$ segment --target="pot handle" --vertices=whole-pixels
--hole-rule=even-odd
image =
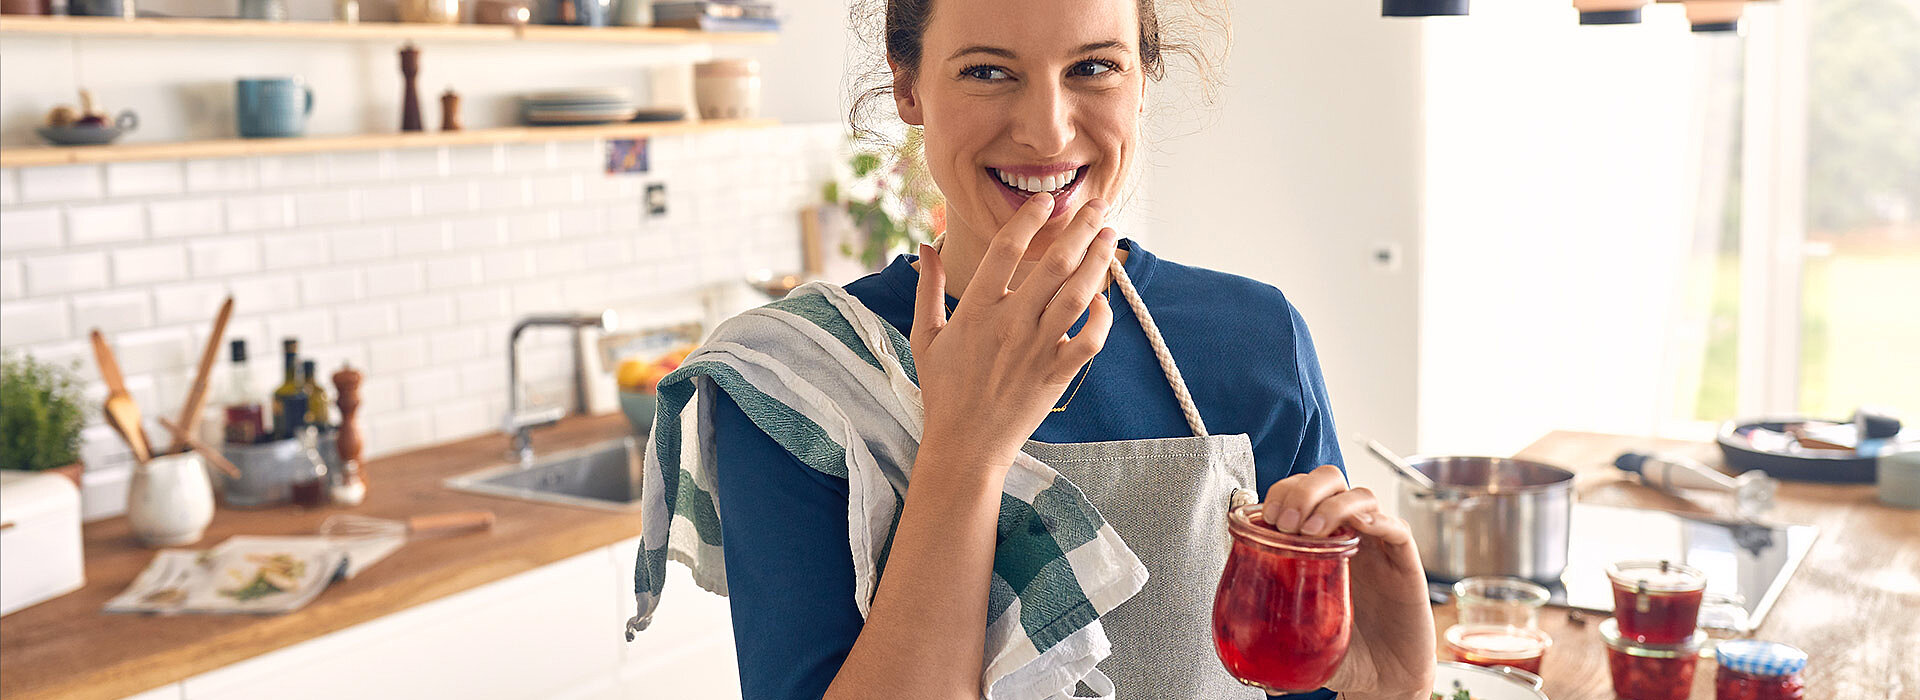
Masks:
[[[1524,684],[1537,691],[1542,689],[1544,685],[1542,677],[1534,673],[1506,665],[1497,665],[1488,668],[1513,680]]]

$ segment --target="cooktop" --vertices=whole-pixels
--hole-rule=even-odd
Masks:
[[[1816,526],[1737,520],[1651,510],[1575,503],[1570,526],[1569,564],[1558,586],[1550,587],[1553,593],[1550,604],[1601,612],[1613,611],[1611,587],[1604,570],[1612,562],[1631,559],[1669,559],[1707,571],[1707,593],[1737,596],[1747,613],[1747,630],[1759,625],[1819,534]]]

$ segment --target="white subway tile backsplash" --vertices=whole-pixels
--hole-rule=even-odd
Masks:
[[[41,202],[100,198],[105,193],[101,167],[95,165],[69,165],[26,168],[19,170],[20,202]]]
[[[394,229],[394,253],[401,256],[440,252],[446,249],[448,236],[447,232],[448,226],[443,222],[433,221],[431,222],[398,224]]]
[[[170,244],[124,247],[116,247],[109,254],[114,284],[122,286],[181,280],[186,277],[188,270],[186,247],[176,243]]]
[[[371,265],[366,268],[366,295],[375,298],[411,294],[424,291],[426,284],[425,266],[419,262],[404,262]]]
[[[544,278],[561,277],[579,270],[585,267],[584,246],[576,242],[558,245],[544,246],[535,252],[535,273]]]
[[[503,145],[505,160],[505,169],[509,171],[538,171],[554,167],[552,142],[535,142],[533,143],[515,143]]]
[[[261,252],[258,240],[250,236],[227,236],[223,237],[193,240],[188,245],[193,275],[202,277],[241,274],[259,270],[261,265]]]
[[[225,213],[221,199],[191,199],[170,201],[152,202],[147,205],[147,216],[152,236],[165,237],[219,233],[224,231]]]
[[[298,192],[293,197],[296,222],[304,226],[338,224],[354,221],[358,217],[354,199],[348,190]]]
[[[607,210],[597,205],[590,205],[581,207],[565,209],[560,212],[559,230],[562,237],[586,236],[603,233],[607,230]]]
[[[498,397],[504,398],[506,394],[505,360],[503,355],[494,354],[491,359],[463,363],[459,368],[462,394],[467,396]],[[504,338],[496,342],[501,343],[500,347],[504,348]]]
[[[304,274],[300,276],[301,300],[302,305],[308,307],[323,306],[359,300],[365,295],[362,280],[363,270],[356,268],[340,268],[331,270]]]
[[[467,212],[474,208],[474,188],[471,182],[463,180],[441,182],[431,182],[421,187],[419,198],[421,213],[427,215],[453,214]]]
[[[437,440],[433,431],[432,410],[425,408],[402,411],[368,415],[366,420],[367,444],[366,456],[375,457],[399,452],[429,444]]]
[[[378,376],[398,378],[405,371],[423,367],[427,364],[428,351],[426,341],[420,336],[404,336],[368,341],[368,368],[371,373]]]
[[[23,267],[18,259],[0,259],[0,300],[13,300],[24,296]]]
[[[355,366],[363,370],[363,379],[360,388],[361,415],[375,415],[384,414],[398,409],[401,404],[398,378],[372,374],[364,371],[369,365],[364,362]]]
[[[515,243],[549,240],[556,237],[557,212],[540,211],[515,215],[508,218],[507,228],[509,241]]]
[[[473,285],[480,281],[480,264],[478,256],[468,255],[457,255],[440,259],[430,260],[426,265],[426,280],[429,287],[436,290],[442,290]]]
[[[627,236],[616,234],[593,237],[584,244],[584,256],[590,265],[598,267],[625,265],[632,262],[632,246]]]
[[[456,306],[452,298],[444,296],[429,297],[402,301],[396,304],[396,308],[400,333],[414,333],[448,326],[454,323],[456,316]]]
[[[111,292],[73,296],[73,319],[76,326],[85,329],[97,328],[106,334],[145,328],[153,324],[152,304],[149,295],[143,291]]]
[[[64,340],[72,337],[72,333],[67,304],[64,300],[42,301],[16,301],[0,305],[0,342],[0,347],[13,348],[28,344]]]
[[[401,385],[403,404],[409,408],[430,407],[458,396],[458,374],[453,368],[432,368],[409,372],[401,377]]]
[[[335,313],[335,335],[338,340],[345,341],[363,340],[388,337],[394,334],[397,328],[394,304],[381,302],[377,303],[338,307]]]
[[[572,204],[581,200],[581,193],[574,174],[562,173],[537,177],[532,180],[532,189],[535,203],[542,205]]]
[[[335,230],[330,233],[334,261],[342,263],[384,259],[390,257],[393,252],[393,229],[389,227],[365,227]]]
[[[0,252],[8,253],[60,247],[63,243],[64,220],[59,209],[50,207],[33,208],[9,207],[0,211]]]
[[[256,183],[253,160],[245,158],[190,160],[185,165],[188,191],[196,192],[208,192],[241,190],[253,188]]]
[[[452,177],[469,177],[489,175],[499,172],[502,168],[503,160],[500,146],[492,144],[468,146],[455,146],[447,148],[447,172]]]
[[[197,359],[191,336],[185,328],[176,327],[120,333],[111,337],[111,343],[123,373],[130,378],[135,375],[182,370],[191,366]]]
[[[456,251],[471,251],[477,249],[505,245],[508,241],[506,220],[498,217],[481,217],[456,220],[450,224],[450,245]]]
[[[359,216],[364,220],[373,221],[410,217],[415,215],[418,209],[418,188],[410,184],[395,182],[383,186],[357,190]]]
[[[289,337],[298,338],[303,344],[324,345],[334,342],[334,332],[331,315],[326,307],[295,311],[283,311],[267,315],[266,320],[268,336],[276,340]]]
[[[328,180],[336,184],[353,185],[383,179],[389,176],[391,153],[386,150],[336,152],[325,154]]]
[[[514,316],[525,316],[530,314],[566,311],[567,305],[564,300],[560,280],[527,282],[515,285],[512,292],[513,303],[512,307]]]
[[[459,295],[457,299],[459,321],[464,324],[478,322],[502,320],[508,316],[508,294],[505,289],[490,288],[466,292]]]
[[[434,148],[411,148],[392,151],[391,172],[393,177],[407,179],[438,177],[446,174],[447,149],[439,146]]]
[[[482,258],[483,279],[489,283],[521,279],[533,274],[532,256],[525,251],[517,250],[502,251],[486,253]]]
[[[230,292],[236,300],[236,312],[256,313],[295,308],[300,304],[298,280],[288,275],[267,275],[234,279],[228,285]]]
[[[325,234],[316,232],[277,233],[266,237],[263,247],[265,269],[276,270],[301,268],[310,269],[323,266],[330,261],[331,242]]]
[[[181,163],[174,161],[158,161],[154,162],[134,162],[110,163],[106,167],[107,196],[116,197],[179,193],[185,189],[185,178]]]
[[[15,170],[9,168],[0,170],[0,204],[9,206],[19,203],[19,198]]]
[[[107,262],[105,254],[97,252],[47,255],[24,258],[23,263],[25,267],[27,292],[31,297],[103,289],[108,286]]]
[[[292,199],[284,194],[231,198],[226,202],[226,222],[229,230],[235,232],[282,228],[292,224]]]
[[[256,162],[259,187],[270,188],[304,186],[319,183],[323,178],[322,154],[297,154],[293,155],[261,157]]]
[[[478,207],[486,209],[513,208],[525,206],[532,201],[531,184],[525,177],[507,177],[505,178],[480,180],[476,184],[478,195]]]
[[[192,282],[183,284],[158,286],[153,289],[155,323],[163,325],[176,323],[203,322],[212,316],[228,293],[226,285],[218,282]],[[236,310],[246,307],[246,303],[236,296]],[[230,333],[235,324],[230,322]]]
[[[553,141],[553,157],[557,166],[564,169],[579,170],[600,170],[604,165],[604,143],[598,139],[589,139],[585,140]]]
[[[434,431],[438,440],[448,440],[480,433],[494,428],[495,418],[488,411],[489,402],[485,399],[471,399],[444,404],[433,409]]]
[[[443,366],[464,361],[478,359],[485,356],[487,338],[479,327],[461,327],[434,333],[429,339],[431,364]]]

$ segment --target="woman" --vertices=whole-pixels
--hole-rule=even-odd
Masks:
[[[1102,224],[1137,154],[1147,78],[1160,75],[1171,40],[1161,34],[1154,0],[888,0],[885,11],[892,97],[901,120],[923,129],[927,164],[947,203],[947,231],[938,250],[928,247],[844,288],[847,293],[909,338],[924,408],[924,428],[870,609],[856,608],[846,479],[804,465],[723,392],[710,392],[718,508],[745,698],[982,698],[983,644],[996,568],[996,534],[1009,467],[1026,451],[1074,482],[1150,572],[1143,590],[1100,618],[1113,653],[1098,665],[1123,698],[1262,697],[1226,676],[1215,657],[1208,631],[1212,594],[1225,554],[1225,509],[1234,488],[1262,493],[1264,518],[1282,531],[1321,536],[1346,526],[1364,538],[1352,565],[1354,626],[1349,654],[1327,687],[1353,698],[1424,698],[1430,686],[1435,641],[1422,571],[1405,522],[1383,515],[1370,491],[1347,487],[1326,393],[1305,323],[1278,290],[1252,280],[1163,261]]]

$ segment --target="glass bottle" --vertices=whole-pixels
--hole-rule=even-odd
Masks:
[[[329,407],[330,403],[326,388],[320,383],[316,370],[316,361],[306,360],[301,363],[304,382],[302,387],[308,407],[307,420],[309,424],[325,431],[332,425]]]
[[[308,407],[302,381],[299,375],[298,352],[298,341],[292,338],[283,340],[283,355],[284,371],[283,382],[275,391],[273,400],[274,434],[277,439],[291,439],[299,437],[301,427],[307,424]]]
[[[1216,651],[1227,671],[1241,682],[1275,694],[1310,692],[1323,686],[1345,657],[1351,632],[1348,560],[1358,548],[1359,536],[1343,528],[1327,538],[1285,534],[1264,523],[1258,502],[1233,508],[1228,515],[1232,546],[1214,599],[1213,626]]]
[[[298,467],[295,479],[291,486],[292,500],[297,506],[316,507],[324,504],[329,490],[328,468],[318,449],[318,430],[313,426],[303,426],[299,434],[301,459],[307,462]]]
[[[224,410],[224,439],[226,443],[249,444],[263,440],[267,434],[263,407],[254,392],[254,383],[247,355],[245,339],[236,339],[230,342],[230,370],[220,403]]]

